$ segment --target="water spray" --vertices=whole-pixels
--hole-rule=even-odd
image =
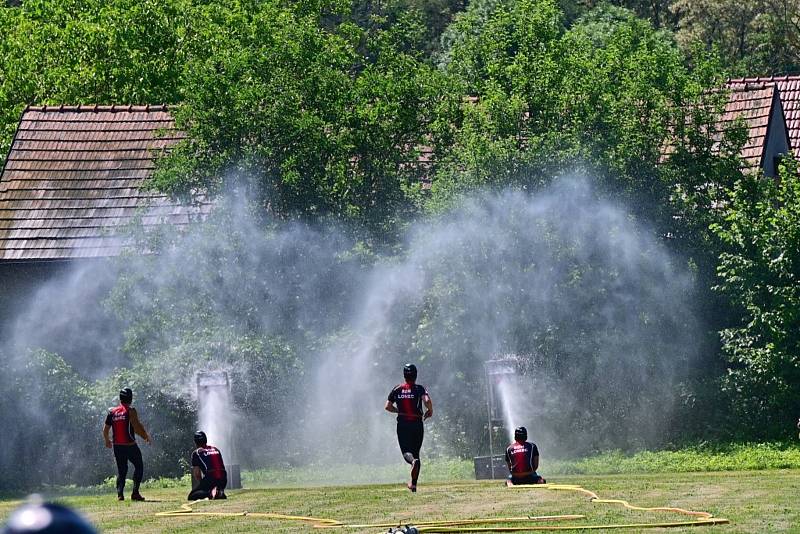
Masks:
[[[488,479],[505,478],[507,470],[503,454],[495,454],[495,433],[504,429],[509,441],[513,441],[513,429],[519,421],[519,415],[516,410],[514,401],[517,395],[518,370],[520,366],[520,358],[515,355],[504,355],[488,360],[484,364],[487,388],[487,401],[489,452],[489,457],[481,456],[474,458],[476,479]]]
[[[241,477],[237,451],[235,446],[233,429],[234,413],[231,397],[231,387],[227,372],[223,371],[200,371],[196,375],[198,410],[198,422],[200,429],[204,431],[208,437],[209,443],[214,445],[222,451],[223,457],[228,459],[226,466],[228,478],[228,489],[241,489]]]

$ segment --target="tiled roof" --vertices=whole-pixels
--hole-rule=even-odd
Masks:
[[[0,261],[48,260],[113,256],[119,254],[127,242],[122,229],[138,217],[142,224],[187,224],[192,217],[209,211],[208,203],[191,206],[178,204],[165,196],[144,190],[143,186],[154,170],[156,157],[185,136],[175,129],[174,120],[165,106],[31,106],[24,111],[0,178]]]
[[[785,117],[790,140],[790,145],[796,158],[800,160],[800,74],[783,76],[733,79],[728,82],[730,86],[758,83],[767,84],[775,84],[778,89]]]
[[[766,146],[767,136],[769,132],[769,123],[777,90],[775,84],[757,83],[731,84],[725,89],[730,92],[723,112],[715,121],[713,137],[718,141],[711,149],[717,151],[720,147],[718,142],[719,132],[725,131],[740,120],[744,121],[743,125],[747,130],[748,138],[740,154],[746,168],[755,169],[761,166]],[[676,150],[677,140],[670,137],[661,149],[661,157],[662,161],[674,154]],[[686,120],[691,122],[691,117]]]
[[[776,84],[770,83],[751,82],[738,84],[728,83],[730,94],[723,115],[720,119],[719,124],[721,131],[731,125],[737,120],[743,120],[748,130],[748,139],[740,154],[748,167],[755,168],[761,166],[766,144],[769,124],[776,92]]]

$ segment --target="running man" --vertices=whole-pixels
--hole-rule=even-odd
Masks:
[[[539,453],[538,448],[535,444],[527,442],[527,429],[524,427],[517,427],[514,435],[515,441],[507,447],[505,454],[505,459],[510,473],[507,480],[507,486],[533,484],[545,484],[547,481],[536,473],[539,463]]]
[[[147,444],[151,443],[150,437],[140,421],[136,409],[131,406],[132,400],[132,390],[126,387],[119,392],[120,405],[114,408],[110,408],[105,420],[103,431],[103,436],[106,448],[113,448],[118,471],[116,483],[117,493],[119,502],[124,500],[124,490],[129,461],[134,465],[132,500],[137,501],[145,501],[144,497],[140,494],[139,489],[143,476],[143,464],[141,452],[135,440],[135,434],[141,436]],[[113,435],[113,443],[109,435],[111,431]]]
[[[188,496],[188,500],[193,501],[207,498],[212,499],[227,499],[224,491],[227,484],[227,474],[221,452],[218,448],[207,444],[207,436],[202,430],[194,433],[194,442],[197,448],[192,454],[191,461],[193,481],[197,484]]]
[[[397,414],[397,431],[398,441],[404,460],[411,465],[411,480],[407,486],[410,491],[416,492],[418,478],[421,468],[420,451],[424,436],[423,420],[429,419],[433,414],[432,400],[424,387],[416,383],[417,369],[415,365],[409,363],[402,368],[405,382],[394,387],[388,396],[385,406],[386,411]],[[423,403],[426,408],[423,414]]]

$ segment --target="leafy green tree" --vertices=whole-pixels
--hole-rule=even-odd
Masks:
[[[744,139],[737,137],[719,143],[715,125],[725,94],[707,90],[720,85],[723,79],[719,65],[713,57],[698,58],[692,68],[669,34],[654,30],[650,24],[621,8],[599,8],[585,15],[567,31],[560,24],[559,11],[551,0],[528,0],[499,4],[491,11],[469,9],[459,17],[450,31],[453,47],[445,52],[445,68],[468,88],[476,98],[463,106],[463,120],[447,165],[442,165],[432,188],[430,208],[438,211],[461,192],[484,186],[501,188],[510,185],[534,187],[571,168],[584,167],[608,190],[618,195],[644,219],[652,221],[662,235],[686,235],[687,229],[707,233],[708,219],[674,218],[698,205],[697,214],[714,202],[717,189],[708,184],[728,183],[730,173],[738,174],[738,147]],[[667,146],[675,148],[671,157],[663,156]]]
[[[252,5],[211,6],[198,10],[199,45],[186,69],[183,106],[177,113],[178,124],[187,130],[191,139],[176,149],[154,181],[155,186],[176,194],[219,191],[225,181],[238,173],[255,178],[268,211],[282,217],[333,217],[354,221],[377,232],[388,231],[396,216],[413,207],[409,194],[418,187],[424,169],[416,163],[420,146],[431,144],[438,109],[447,102],[442,76],[425,64],[413,46],[420,28],[414,17],[402,17],[393,25],[378,24],[367,31],[346,20],[326,28],[322,22],[330,17],[325,5],[318,9],[304,10],[269,0]]]
[[[633,12],[638,16],[651,22],[655,28],[673,29],[677,18],[670,8],[675,0],[561,0],[559,4],[570,23],[578,19],[593,9],[607,6],[624,8]]]
[[[684,45],[699,42],[709,48],[714,47],[719,50],[726,64],[741,76],[769,75],[790,73],[800,69],[800,5],[792,0],[677,0],[670,9],[680,17],[677,37]]]
[[[183,67],[189,17],[188,4],[180,0],[167,2],[126,0],[95,1],[26,0],[21,7],[0,8],[0,146],[0,157],[5,157],[22,110],[29,104],[80,104],[175,103],[180,101],[179,80]]]
[[[417,18],[421,25],[419,34],[420,42],[416,45],[428,55],[436,54],[440,48],[440,37],[455,15],[464,10],[466,0],[387,0],[378,1],[370,0],[354,0],[351,7],[349,17],[361,27],[365,29],[386,23],[392,24],[411,14]]]
[[[725,211],[725,220],[713,226],[714,231],[726,245],[726,250],[721,254],[718,269],[719,283],[715,288],[739,307],[741,320],[721,332],[724,348],[730,363],[729,373],[724,382],[734,401],[738,423],[749,438],[788,437],[794,431],[793,424],[800,412],[800,260],[800,181],[795,163],[783,165],[778,181],[750,175],[736,183]]]

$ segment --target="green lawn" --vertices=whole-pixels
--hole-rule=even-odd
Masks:
[[[428,520],[543,515],[582,514],[586,519],[548,524],[577,524],[654,523],[686,520],[686,516],[673,513],[632,512],[614,505],[592,504],[581,494],[540,489],[527,491],[507,490],[499,482],[462,480],[425,483],[422,479],[418,494],[410,494],[399,479],[395,484],[309,487],[271,487],[230,491],[228,501],[203,502],[195,507],[199,511],[240,512],[274,512],[296,515],[332,518],[351,523],[393,522],[405,524]],[[718,532],[723,533],[800,532],[800,469],[781,470],[611,475],[567,475],[552,477],[550,482],[580,485],[597,493],[600,498],[621,499],[646,507],[667,506],[706,511],[731,520],[732,524],[691,528],[650,529],[646,532]],[[261,532],[268,530],[282,532],[319,532],[307,524],[252,517],[155,517],[155,513],[179,508],[185,498],[187,488],[158,488],[151,485],[144,493],[151,503],[117,502],[112,488],[96,490],[88,494],[59,497],[60,501],[80,509],[105,532]],[[0,517],[4,519],[20,500],[0,500]],[[386,533],[386,528],[352,529],[356,532]]]

